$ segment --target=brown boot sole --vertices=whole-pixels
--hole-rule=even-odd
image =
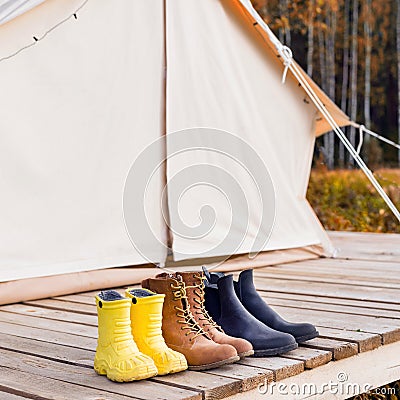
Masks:
[[[240,358],[239,356],[235,356],[230,358],[213,363],[200,365],[192,365],[194,366],[189,365],[187,369],[197,371],[207,370],[219,367],[224,365],[233,363],[241,359]]]
[[[250,350],[246,352],[238,353],[238,355],[240,358],[241,359],[242,359],[246,357],[254,355],[254,350]]]

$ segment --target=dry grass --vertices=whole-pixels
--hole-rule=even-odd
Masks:
[[[374,390],[369,393],[362,394],[351,398],[350,400],[400,400],[400,381],[394,382]]]
[[[328,171],[324,169],[313,169],[311,175],[307,197],[317,214],[326,229],[335,230],[370,232],[385,232],[400,233],[400,225],[385,203],[362,172],[358,170],[342,170]],[[400,169],[382,169],[375,171],[375,175],[382,186],[395,204],[400,210]]]

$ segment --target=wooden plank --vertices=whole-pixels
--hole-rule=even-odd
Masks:
[[[313,370],[309,370],[297,375],[283,380],[277,383],[272,383],[245,393],[240,393],[232,398],[232,400],[263,400],[267,399],[282,400],[294,399],[299,400],[344,400],[358,394],[357,390],[364,392],[398,380],[400,375],[399,355],[400,351],[400,342],[381,347],[373,351],[360,354],[356,357],[352,357],[337,361],[331,362]]]
[[[215,375],[238,379],[240,380],[240,391],[247,391],[252,389],[258,387],[259,384],[272,381],[274,376],[273,372],[269,370],[248,366],[235,363],[235,364],[226,365],[218,368],[207,371],[207,373]]]
[[[333,357],[332,351],[321,350],[321,349],[300,347],[287,353],[284,353],[281,357],[299,360],[304,362],[305,369],[312,369],[318,367],[327,363],[331,361]]]
[[[115,395],[119,399],[128,397],[131,398],[147,400],[154,399],[160,400],[165,398],[165,393],[171,399],[179,400],[184,399],[201,399],[199,393],[163,385],[147,380],[133,382],[121,384],[109,381],[106,377],[97,375],[93,369],[77,366],[68,365],[63,363],[10,351],[1,350],[0,354],[3,365],[20,376],[27,373],[30,377],[30,382],[50,379],[68,386],[63,391],[59,393],[69,398],[77,399],[88,398],[92,399],[92,397],[85,397],[86,392],[95,390],[102,394],[100,398],[114,398]],[[77,388],[74,396],[69,390],[69,385]],[[38,385],[33,385],[33,390],[38,391]],[[53,393],[57,393],[56,387]],[[78,394],[80,389],[81,394]]]
[[[24,400],[27,398],[25,397],[24,397],[10,393],[5,392],[0,390],[0,399],[3,400]],[[1,385],[0,387],[1,389]],[[6,389],[5,387],[4,389]]]
[[[326,312],[303,309],[300,311],[293,308],[281,307],[275,307],[273,308],[286,319],[296,321],[307,321],[312,323],[315,325],[330,328],[336,328],[356,331],[373,333],[382,335],[383,344],[388,344],[400,340],[400,325],[397,321],[386,318],[377,318],[365,316],[357,316],[355,315],[350,318],[345,318],[333,312]]]
[[[95,305],[95,300],[94,295],[89,294],[74,294],[72,295],[59,296],[52,298],[57,300],[81,304]]]
[[[344,329],[327,328],[323,327],[317,327],[320,334],[320,337],[325,338],[339,340],[356,343],[358,346],[358,352],[363,352],[370,351],[377,348],[382,345],[382,338],[379,334],[375,334],[363,332],[351,331]]]
[[[52,320],[65,321],[91,326],[97,326],[97,316],[79,314],[75,312],[71,312],[45,308],[24,304],[14,304],[12,305],[1,306],[0,310],[5,311],[12,313],[37,317],[50,319]]]
[[[276,381],[292,376],[299,374],[304,371],[305,367],[303,361],[279,357],[270,357],[262,358],[252,357],[248,357],[244,359],[239,361],[238,363],[243,365],[252,366],[259,368],[264,368],[274,372],[274,380]]]
[[[315,295],[286,293],[272,292],[259,290],[260,295],[266,299],[280,299],[297,300],[307,302],[319,303],[326,304],[336,304],[343,305],[354,306],[358,308],[370,308],[378,310],[389,310],[397,312],[400,312],[400,303],[385,303],[373,301],[365,300],[349,299],[345,299],[337,297],[327,297]]]
[[[333,274],[343,276],[357,276],[362,274],[361,278],[367,277],[380,277],[386,281],[387,276],[379,276],[380,271],[384,271],[394,278],[398,281],[399,277],[395,274],[400,270],[400,266],[398,262],[381,262],[374,260],[350,260],[331,258],[320,258],[320,259],[281,264],[276,266],[255,270],[258,273],[274,271],[276,269],[281,269],[286,271],[299,272],[303,271],[309,273]]]
[[[47,343],[36,341],[31,339],[21,338],[9,335],[0,334],[0,347],[13,350],[22,353],[37,356],[44,357],[48,359],[66,362],[70,364],[89,367],[91,368],[93,364],[94,352],[73,348],[68,348],[52,343]],[[271,380],[273,376],[272,371],[239,365],[230,365],[216,369],[212,373],[216,375],[234,378],[239,380],[239,390],[249,390],[266,380]],[[212,388],[212,393],[215,393],[216,388]]]
[[[315,349],[319,349],[329,351],[333,354],[333,360],[339,360],[353,356],[358,353],[358,347],[356,343],[340,341],[331,339],[321,338],[317,338],[313,339],[306,342],[302,343],[302,346]]]
[[[73,347],[69,347],[55,343],[49,342],[45,342],[23,337],[19,337],[6,334],[0,333],[0,349],[9,350],[29,355],[36,356],[47,359],[67,363],[73,365],[77,365],[92,368],[95,352],[92,350],[86,350]]]
[[[328,283],[337,284],[339,281],[341,285],[347,285],[352,286],[382,288],[387,289],[387,288],[400,290],[400,283],[393,280],[387,279],[388,280],[382,279],[378,280],[373,278],[368,278],[357,276],[334,274],[333,273],[329,274],[314,273],[306,272],[300,273],[300,267],[298,272],[284,270],[283,267],[271,267],[266,270],[254,274],[256,278],[267,279],[275,279],[292,281],[324,283],[324,284]]]
[[[97,328],[93,326],[90,326],[61,321],[52,320],[50,321],[44,318],[36,317],[28,315],[21,315],[3,311],[2,311],[0,307],[0,321],[11,323],[17,325],[30,326],[40,328],[51,331],[64,332],[69,333],[73,333],[76,335],[87,337],[97,338]]]
[[[229,378],[228,377],[215,375],[203,372],[191,371],[185,371],[181,373],[151,378],[151,381],[162,383],[175,387],[194,390],[199,392],[203,397],[203,399],[223,399],[240,392],[241,388],[241,380]]]
[[[375,317],[387,317],[387,318],[400,320],[400,312],[395,311],[381,310],[376,310],[372,308],[363,308],[351,306],[334,304],[324,303],[308,302],[304,302],[300,300],[277,299],[266,297],[263,294],[262,296],[267,302],[271,306],[281,306],[293,308],[314,310],[319,311],[332,311],[339,314],[358,315],[370,316]],[[342,317],[346,319],[346,316]]]
[[[0,364],[0,390],[5,391],[9,391],[22,397],[26,397],[30,399],[51,400],[67,400],[65,399],[94,400],[104,399],[111,400],[123,400],[128,398],[133,399],[133,396],[115,394],[99,389],[93,389],[86,387],[82,387],[75,384],[68,383],[55,379],[47,378],[34,374],[35,367],[31,367],[30,373],[17,370],[13,368],[6,368]]]
[[[63,301],[54,299],[42,299],[44,300],[39,300],[27,301],[23,303],[25,304],[35,306],[39,306],[45,308],[51,309],[78,313],[82,314],[86,314],[92,316],[97,316],[96,306],[95,304],[91,305],[78,303],[68,302]]]
[[[122,293],[124,292],[126,288],[130,287],[135,288],[141,287],[140,284],[132,284],[130,285],[125,287],[121,287],[103,288],[102,290],[114,290],[118,291]],[[93,290],[95,291],[88,291],[77,293],[78,294],[81,296],[89,297],[92,298],[101,292],[101,290]],[[60,297],[68,296],[70,295],[64,295],[62,296],[57,296],[58,299],[60,299]]]
[[[66,346],[90,350],[96,350],[97,339],[88,337],[78,336],[72,333],[51,331],[46,329],[42,329],[31,326],[16,325],[11,323],[1,322],[0,320],[0,332],[12,336],[23,337],[33,339],[38,341],[54,343]]]
[[[30,339],[16,337],[9,335],[0,334],[0,349],[11,349],[16,352],[22,353],[55,361],[59,361],[74,365],[93,368],[94,351],[90,351],[62,346],[54,343],[45,343]],[[206,372],[212,374],[240,380],[240,391],[250,390],[262,383],[273,379],[273,372],[268,370],[235,364],[232,364],[208,371]]]
[[[359,233],[351,232],[334,232],[332,231],[327,233],[338,250],[337,258],[386,261],[395,262],[400,262],[400,234],[394,234]]]
[[[399,290],[393,289],[386,289],[369,287],[365,286],[361,287],[355,287],[338,283],[324,283],[301,281],[290,281],[283,279],[257,279],[256,284],[257,289],[262,291],[298,294],[317,295],[321,297],[337,297],[345,299],[353,299],[391,303],[398,304]]]

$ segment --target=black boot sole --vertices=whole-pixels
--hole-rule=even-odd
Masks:
[[[295,349],[298,347],[297,343],[289,345],[278,348],[255,350],[254,353],[253,357],[264,357],[271,356],[280,355]]]
[[[296,342],[298,343],[302,343],[309,340],[313,339],[319,336],[319,332],[317,331],[311,334],[299,337],[295,337]]]

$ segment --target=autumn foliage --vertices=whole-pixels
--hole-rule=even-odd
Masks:
[[[312,170],[307,197],[325,228],[331,230],[339,230],[373,232],[387,232],[400,233],[400,225],[385,203],[362,172],[358,170],[341,170],[329,171],[323,166]],[[384,189],[400,210],[400,169],[382,169],[375,171],[375,175]]]
[[[355,121],[364,123],[372,129],[397,142],[399,141],[398,132],[398,111],[399,107],[398,86],[398,52],[396,46],[396,29],[398,1],[392,0],[382,1],[360,0],[252,0],[254,5],[282,42],[291,47],[295,57],[303,67],[336,103]],[[330,134],[318,140],[317,144],[329,168],[353,166],[353,162],[336,137]],[[367,160],[371,158],[374,163],[389,166],[398,166],[398,151],[394,148],[371,139],[363,149],[362,154]],[[358,133],[355,129],[347,128],[346,133],[355,146],[358,142]]]

